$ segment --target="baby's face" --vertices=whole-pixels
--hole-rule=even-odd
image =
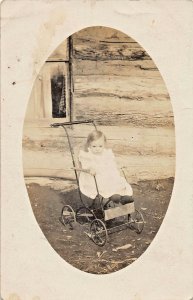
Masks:
[[[92,153],[98,155],[100,155],[103,151],[105,147],[105,142],[103,137],[101,137],[101,138],[95,141],[93,141],[91,142],[89,147]]]

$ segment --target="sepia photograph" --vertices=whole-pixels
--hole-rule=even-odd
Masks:
[[[1,300],[120,300],[192,300],[193,294],[193,177],[193,138],[192,115],[193,108],[192,13],[192,2],[188,0],[149,1],[127,0],[0,0],[1,6]]]
[[[101,26],[96,26],[83,29],[73,34],[58,46],[45,62],[35,81],[28,104],[23,129],[23,163],[25,182],[34,215],[44,235],[52,247],[65,261],[82,271],[95,274],[106,274],[115,272],[131,264],[146,251],[160,228],[169,204],[173,187],[175,171],[175,140],[173,111],[169,95],[161,75],[153,60],[141,45],[131,37],[115,29]]]

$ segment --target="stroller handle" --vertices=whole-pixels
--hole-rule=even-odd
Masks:
[[[95,123],[94,120],[86,120],[82,121],[76,121],[61,123],[54,123],[49,126],[56,128],[55,127],[63,126],[74,125],[79,124],[92,123],[95,127]]]

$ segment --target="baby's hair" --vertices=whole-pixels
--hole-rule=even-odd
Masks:
[[[90,147],[91,142],[95,141],[101,138],[102,136],[104,139],[105,144],[106,142],[106,137],[103,132],[96,130],[93,131],[88,135],[87,140],[85,147],[85,151],[88,151],[89,145]]]

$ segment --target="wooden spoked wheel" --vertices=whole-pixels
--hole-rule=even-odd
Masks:
[[[96,245],[100,246],[104,246],[107,240],[108,236],[107,230],[105,225],[100,219],[96,219],[94,220],[93,220],[90,226],[90,230],[91,238]]]
[[[73,227],[72,223],[76,222],[76,217],[75,213],[73,209],[70,205],[66,205],[62,208],[61,215],[61,219],[62,223],[64,226],[68,226],[71,230]]]
[[[141,233],[144,227],[144,219],[142,213],[136,209],[134,209],[136,210],[132,213],[128,215],[128,218],[129,228],[135,231],[139,234]]]

